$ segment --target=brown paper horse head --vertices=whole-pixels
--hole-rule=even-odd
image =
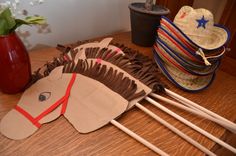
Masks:
[[[121,44],[110,44],[112,38],[106,38],[99,42],[98,41],[85,43],[83,42],[79,42],[68,47],[63,46],[59,44],[58,48],[67,58],[76,60],[81,59],[93,60],[101,64],[104,64],[108,66],[118,70],[123,73],[131,79],[135,81],[139,90],[144,90],[147,94],[144,96],[129,102],[128,109],[132,108],[134,104],[142,99],[151,92],[163,92],[164,88],[159,79],[159,71],[155,63],[146,56]]]
[[[137,86],[134,81],[131,80],[122,73],[106,66],[92,61],[82,60],[78,60],[77,63],[71,62],[56,68],[47,76],[39,80],[33,85],[25,91],[16,107],[7,114],[2,120],[0,126],[1,133],[9,138],[14,139],[22,139],[27,137],[34,133],[39,128],[41,124],[54,120],[63,114],[74,127],[81,133],[87,133],[95,130],[105,125],[122,114],[126,109],[129,101],[139,97],[145,95],[144,90],[137,92]]]
[[[0,126],[1,132],[8,137],[14,139],[20,139],[28,137],[32,134],[39,128],[41,124],[54,120],[63,114],[80,133],[87,133],[93,131],[103,126],[113,119],[120,115],[152,91],[157,90],[161,90],[161,85],[154,75],[152,65],[149,60],[138,53],[131,50],[123,46],[108,45],[111,39],[106,39],[101,42],[89,43],[84,44],[74,49],[61,47],[65,51],[61,56],[48,63],[41,69],[37,70],[33,76],[32,85],[23,95],[16,108],[10,111],[2,120]]]
[[[157,75],[159,75],[155,64],[147,57],[143,55],[136,51],[131,50],[123,45],[117,45],[117,46],[110,44],[112,38],[106,38],[99,42],[88,43],[76,46],[70,49],[70,55],[72,54],[72,58],[81,59],[93,60],[100,63],[108,66],[118,70],[121,72],[126,74],[130,79],[134,80],[137,85],[138,90],[143,90],[146,92],[146,96],[152,92],[162,92],[164,89]],[[141,98],[130,101],[128,108],[129,110],[137,102],[145,97],[139,97]],[[63,52],[70,48],[61,46],[60,48]]]

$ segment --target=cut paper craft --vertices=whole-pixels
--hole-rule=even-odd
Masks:
[[[134,81],[131,80],[123,74],[111,68],[107,69],[107,65],[101,65],[92,61],[82,60],[78,60],[77,64],[71,62],[63,66],[63,73],[61,67],[56,68],[50,73],[48,77],[41,79],[25,91],[15,109],[14,109],[3,118],[1,122],[1,132],[8,137],[12,139],[22,139],[30,135],[39,128],[41,124],[51,121],[63,114],[80,133],[87,133],[93,131],[105,125],[123,113],[126,109],[129,101],[144,95],[144,90],[136,93],[137,87]],[[51,92],[51,97],[44,101],[40,101],[38,98],[42,92]],[[20,133],[16,132],[20,129],[24,129]],[[10,120],[12,124],[8,124]],[[15,119],[19,122],[14,122]],[[15,128],[17,125],[18,129]]]
[[[16,108],[10,111],[2,120],[0,124],[0,131],[6,136],[13,139],[21,139],[29,136],[35,132],[42,124],[53,120],[63,114],[68,120],[79,132],[84,133],[91,132],[109,123],[114,125],[146,146],[155,152],[161,155],[168,155],[155,146],[120,124],[115,120],[127,110],[135,106],[155,119],[183,138],[190,143],[209,155],[215,154],[171,125],[138,103],[137,102],[144,98],[153,104],[157,104],[146,96],[154,94],[154,92],[161,93],[176,97],[179,101],[185,104],[187,103],[190,110],[194,110],[200,115],[209,119],[215,118],[215,122],[235,131],[235,126],[229,121],[221,117],[217,117],[201,108],[198,108],[190,102],[182,98],[164,87],[157,78],[158,76],[158,70],[152,61],[135,51],[122,45],[117,44],[111,45],[110,43],[111,39],[106,39],[100,42],[92,42],[93,46],[89,43],[84,43],[80,42],[70,47],[58,46],[63,52],[58,58],[54,58],[53,61],[47,63],[41,68],[34,73],[32,81],[28,88],[23,95]],[[17,134],[20,128],[16,131],[13,127],[18,126],[14,121],[23,122],[26,126],[22,129],[26,130],[25,134]],[[233,151],[236,150],[229,145],[223,143],[211,136],[212,140]],[[44,98],[41,101],[39,97],[46,93],[51,93]],[[34,101],[30,102],[23,96],[30,96]],[[40,87],[44,87],[47,89],[42,91]],[[223,119],[226,124],[220,124]],[[38,85],[44,81],[45,85]]]
[[[128,77],[136,82],[138,90],[143,90],[146,92],[145,96],[152,92],[162,92],[163,88],[159,80],[154,74],[158,71],[154,71],[157,70],[151,66],[154,65],[155,68],[155,66],[150,60],[136,52],[135,52],[125,55],[123,51],[119,48],[113,45],[108,45],[110,44],[105,42],[110,42],[109,40],[105,39],[100,42],[90,43],[83,44],[74,48],[69,54],[72,54],[72,55],[71,59],[76,58],[82,59],[93,60],[100,63],[108,66],[118,70],[123,73]],[[142,98],[138,98],[134,100],[132,100],[129,104],[128,109],[132,108],[133,105],[145,97],[143,96]],[[83,51],[76,52],[77,49],[83,49]],[[65,49],[61,51],[64,51],[68,48],[63,48]],[[140,61],[140,59],[142,59],[145,61]],[[108,46],[103,46],[106,45]]]
[[[87,48],[85,51],[86,58],[98,58],[100,63],[109,62],[114,64],[119,67],[119,64],[115,64],[117,63],[112,61],[112,60],[120,62],[122,62],[121,55],[117,57],[115,54],[115,51],[113,54],[112,50],[109,50],[109,48],[103,48],[99,49],[98,45],[94,47],[93,46],[97,44],[91,44],[91,48]],[[147,113],[155,119],[157,120],[173,131],[177,134],[179,135],[187,141],[191,143],[195,146],[202,150],[204,152],[210,155],[215,155],[201,145],[190,138],[177,129],[169,125],[164,121],[160,118],[152,113],[153,112],[148,111],[137,103],[135,104],[133,103],[128,105],[132,106],[127,108],[129,109],[132,108],[133,104],[134,105],[146,113]],[[197,129],[195,128],[196,126],[191,125],[187,125],[189,126],[196,129],[197,131],[215,141],[223,146],[225,146],[229,148],[230,150],[234,151],[234,148],[231,146],[229,146],[220,140],[201,129],[197,127]],[[223,122],[218,122],[218,120],[213,120],[212,118],[210,119],[214,121],[217,123],[224,125]],[[211,118],[210,117],[205,115],[205,114],[198,113],[198,114],[207,118]],[[83,45],[81,45],[76,48],[77,49],[79,49],[79,47],[83,47]],[[151,99],[146,97],[145,99],[149,100]],[[109,57],[111,56],[116,56],[113,58]],[[122,68],[123,63],[122,65],[120,65]],[[123,51],[122,53],[119,54],[123,54]],[[124,63],[127,64],[127,63],[128,62]],[[100,60],[102,59],[103,61]],[[152,92],[151,95],[153,94]]]
[[[78,60],[77,65],[74,65],[73,62],[66,65],[64,69],[64,73],[81,73],[84,77],[78,76],[75,86],[77,89],[73,92],[72,92],[68,101],[67,110],[64,115],[72,124],[78,131],[82,133],[86,133],[91,132],[100,128],[119,116],[126,110],[129,101],[139,97],[145,95],[144,91],[137,92],[137,86],[134,81],[133,81],[127,77],[122,73],[114,69],[98,63],[94,63],[92,60],[87,62],[87,60]]]
[[[153,73],[148,73],[153,71],[146,67],[152,67],[152,63],[146,59],[146,63],[150,64],[148,65],[143,65],[145,66],[139,65],[143,63],[138,61],[138,59],[134,59],[135,57],[135,53],[132,54],[133,59],[132,59],[128,62],[127,63],[127,59],[122,52],[119,54],[116,53],[116,51],[113,51],[107,48],[101,48],[97,47],[98,45],[97,46],[85,49],[85,53],[86,59],[99,59],[101,64],[109,64],[109,66],[111,66],[115,65],[123,70],[128,71],[131,73],[129,77],[135,76],[132,79],[136,81],[138,88],[142,88],[150,93],[154,88],[159,88],[159,92],[161,91],[159,82],[157,80],[153,75]],[[212,152],[211,152],[207,149],[186,135],[171,125],[167,123],[162,119],[156,115],[154,115],[154,118],[166,126],[186,140],[188,141],[206,153],[212,156]],[[128,110],[134,106],[134,105],[149,115],[153,117],[153,113],[140,106],[137,102],[136,104],[136,102],[141,99],[136,99],[136,101],[133,101],[129,103],[129,107],[126,109]],[[77,49],[81,49],[82,45],[76,48]],[[132,66],[132,61],[136,62]],[[140,73],[136,72],[134,75],[135,71],[139,71]],[[92,47],[96,44],[91,44]],[[145,70],[141,69],[143,66]],[[139,54],[139,58],[142,57]],[[136,55],[138,55],[137,52]]]

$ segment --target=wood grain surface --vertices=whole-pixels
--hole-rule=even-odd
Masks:
[[[141,156],[145,155],[152,156],[156,155],[156,154],[121,131],[109,124],[94,132],[87,134],[79,134],[62,115],[60,118],[50,123],[42,125],[40,129],[29,138],[18,141],[11,140],[0,134],[0,156],[13,156],[17,155],[21,156],[29,156],[33,155],[38,156],[62,156],[66,155],[91,156],[95,155],[98,156]],[[136,108],[134,108],[122,115],[117,121],[146,139],[164,151],[171,155],[184,156],[199,156],[205,154],[169,130],[159,123]],[[213,83],[208,89],[199,93],[192,94],[181,91],[171,84],[162,76],[162,80],[168,85],[170,89],[200,104],[210,110],[215,112],[224,117],[232,121],[236,121],[236,77],[232,74],[219,70]],[[215,143],[188,127],[153,106],[144,100],[141,103],[146,107],[191,137],[209,149],[212,149]],[[168,104],[162,102],[165,106],[219,138],[220,138],[227,132],[223,128],[209,121],[168,105]],[[58,55],[60,53],[54,48],[49,48],[36,51],[30,52],[30,56],[33,70],[37,69],[47,61]],[[0,119],[11,109],[15,106],[20,98],[21,94],[11,95],[7,95],[0,92]],[[134,48],[151,57],[151,48],[146,48],[137,46],[131,43],[130,38],[130,33],[121,33],[113,36],[116,42],[123,43],[130,47]]]

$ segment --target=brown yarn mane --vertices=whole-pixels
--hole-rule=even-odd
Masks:
[[[91,59],[89,63],[88,60],[81,60],[79,59],[76,65],[73,60],[72,61],[64,65],[63,72],[64,73],[78,73],[87,77],[91,78],[100,82],[112,90],[120,95],[127,100],[130,101],[137,98],[142,97],[146,95],[145,91],[143,90],[137,93],[136,94],[137,89],[137,85],[134,81],[127,77],[124,77],[124,73],[120,72],[119,72],[111,67],[107,67],[106,65],[102,65],[96,62],[94,63]]]
[[[86,53],[94,53],[89,55],[85,57],[95,58],[104,57],[100,59],[102,59],[111,63],[121,68],[127,72],[134,77],[138,79],[153,90],[153,92],[164,92],[164,86],[167,87],[166,85],[162,84],[159,77],[160,77],[161,73],[158,68],[155,62],[149,58],[150,57],[144,55],[138,51],[125,46],[124,44],[115,43],[111,43],[111,45],[113,45],[121,49],[125,54],[122,59],[120,56],[118,56],[114,55],[118,53],[110,51],[108,49],[104,48],[100,50],[101,53],[96,55],[96,52],[91,52],[92,49],[98,52],[98,50],[93,48],[86,51],[90,51]],[[77,51],[73,49],[83,44],[91,41],[88,40],[83,42],[79,41],[73,44],[67,46],[59,45],[58,45],[57,49],[63,52],[61,53],[67,53],[69,50],[71,55],[76,55]],[[114,61],[110,62],[110,58],[111,60],[113,55],[115,57]],[[126,64],[127,66],[126,62],[130,62],[129,67],[125,66]],[[110,53],[107,58],[106,56],[109,51]],[[123,62],[119,62],[120,61],[115,59],[118,58]],[[121,64],[114,64],[118,62]],[[104,51],[108,50],[107,52]]]
[[[69,58],[68,54],[62,54],[58,57],[54,57],[52,61],[48,62],[41,67],[35,71],[34,72],[31,77],[31,81],[27,84],[25,88],[27,89],[29,87],[35,83],[40,79],[45,77],[49,75],[53,69],[57,68],[56,67],[64,65],[70,62],[71,60]]]
[[[164,88],[159,79],[160,72],[153,60],[137,51],[127,47],[122,44],[114,43],[112,43],[112,45],[116,46],[122,50],[125,54],[125,56],[121,56],[120,54],[114,57],[111,57],[113,55],[117,53],[111,52],[110,57],[104,58],[105,57],[101,58],[121,68],[125,71],[127,72],[134,77],[138,79],[146,85],[152,88],[153,92],[163,92]],[[52,61],[48,62],[32,74],[32,78],[31,82],[25,87],[27,88],[29,87],[40,79],[49,75],[52,70],[59,66],[65,65],[72,61],[75,57],[78,51],[73,49],[77,47],[78,46],[92,41],[86,40],[88,41],[79,41],[73,44],[67,46],[59,45],[57,47],[58,50],[62,52],[59,57],[54,57]],[[106,52],[106,48],[100,50],[101,53],[97,56],[94,52],[92,56],[87,55],[91,58],[102,57],[100,56],[103,52],[103,57]],[[71,60],[69,56],[69,52],[72,58]],[[118,60],[114,59],[115,58],[119,58]],[[115,61],[110,60],[113,58],[114,60]]]
[[[150,68],[150,66],[142,66],[142,65],[139,60],[135,59],[132,59],[132,60],[127,57],[127,55],[119,54],[115,51],[110,50],[106,48],[103,48],[101,49],[97,47],[93,48],[86,48],[85,51],[86,58],[98,58],[111,63],[122,69],[134,77],[139,80],[144,84],[148,86],[152,89],[154,89],[158,84],[159,86],[159,82],[157,79],[153,74],[149,72]]]

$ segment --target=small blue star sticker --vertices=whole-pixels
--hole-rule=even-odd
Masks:
[[[205,20],[204,17],[203,15],[201,19],[199,19],[195,20],[199,23],[198,24],[197,28],[202,27],[205,29],[205,26],[208,21],[209,23],[209,20]]]

